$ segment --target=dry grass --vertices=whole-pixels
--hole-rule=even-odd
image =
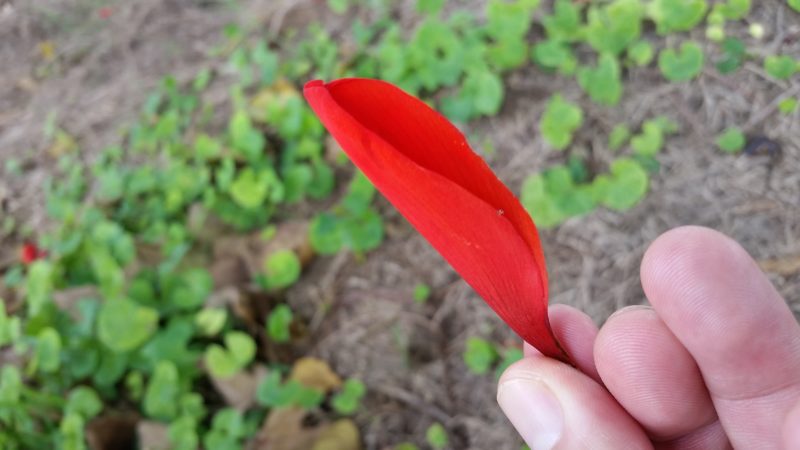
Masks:
[[[720,77],[711,69],[689,84],[665,84],[654,68],[636,71],[627,82],[625,100],[619,108],[603,109],[581,99],[588,120],[577,139],[578,145],[591,149],[596,167],[603,167],[614,157],[605,147],[605,135],[622,120],[634,125],[655,115],[666,115],[681,123],[681,136],[669,139],[648,199],[626,214],[602,210],[542,233],[550,271],[552,302],[571,304],[589,313],[598,324],[620,306],[645,302],[638,278],[638,264],[647,245],[661,233],[678,225],[697,224],[719,229],[737,240],[771,271],[770,277],[800,316],[800,274],[795,263],[800,255],[800,118],[777,115],[776,102],[785,91],[800,92],[800,85],[774,82],[753,62],[732,76]],[[311,351],[329,361],[339,373],[363,378],[370,392],[365,409],[358,415],[367,449],[381,449],[404,440],[419,440],[433,420],[442,422],[450,432],[453,448],[518,449],[521,444],[494,403],[494,378],[469,374],[460,358],[465,338],[474,334],[513,343],[513,336],[438,255],[387,205],[382,206],[390,222],[388,243],[359,263],[345,255],[316,261],[305,281],[291,291],[290,306],[311,320],[315,341]],[[91,19],[91,2],[28,0],[0,5],[0,160],[16,157],[25,163],[25,178],[0,180],[0,200],[5,196],[4,211],[36,227],[44,222],[41,187],[54,162],[41,131],[46,117],[55,113],[59,125],[78,139],[87,161],[99,149],[116,140],[118,127],[133,118],[144,96],[167,72],[187,80],[202,66],[225,24],[246,17],[274,30],[317,18],[316,2],[245,1],[240,15],[214,2],[143,0],[120,4],[108,22]],[[529,67],[508,77],[509,99],[500,115],[476,124],[475,130],[493,141],[497,150],[489,159],[502,178],[516,190],[526,175],[564,158],[547,150],[535,127],[545,99],[557,89],[573,100],[582,98],[574,82],[547,76]],[[768,32],[757,55],[781,52],[800,56],[800,15],[790,14],[779,0],[758,2],[751,19],[763,23]],[[750,134],[766,135],[782,144],[783,156],[778,160],[763,156],[724,156],[714,148],[713,139],[726,125],[742,124]],[[418,281],[434,286],[434,297],[425,305],[413,304],[411,292]],[[58,58],[51,65],[44,64],[35,46],[46,39],[55,43]],[[402,8],[400,21],[412,22],[410,8]],[[344,29],[345,19],[331,19],[332,29]],[[44,69],[54,73],[42,79],[31,75]]]

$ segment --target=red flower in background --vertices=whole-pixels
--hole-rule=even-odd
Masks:
[[[46,256],[46,252],[39,249],[35,244],[29,243],[25,243],[20,249],[20,259],[23,264],[28,265],[32,263],[38,259],[40,259]]]
[[[110,18],[113,12],[112,8],[108,7],[102,7],[97,10],[98,15],[101,19],[105,20]]]
[[[482,159],[472,151],[462,133],[441,115],[419,100],[386,82],[364,79],[343,79],[326,84],[320,81],[309,82],[304,89],[305,97],[322,122],[352,160],[376,187],[431,244],[514,331],[544,354],[565,361],[570,360],[552,333],[547,314],[548,287],[545,260],[534,223],[514,195],[496,176]]]

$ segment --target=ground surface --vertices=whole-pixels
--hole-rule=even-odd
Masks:
[[[776,100],[788,89],[800,94],[800,84],[770,82],[757,64],[749,63],[741,72],[723,79],[709,71],[689,84],[663,84],[655,68],[628,81],[624,104],[610,111],[582,102],[588,118],[576,141],[592,148],[617,122],[665,114],[680,122],[682,133],[668,140],[652,190],[644,202],[624,215],[602,210],[542,233],[551,279],[551,302],[571,304],[588,312],[599,325],[614,309],[644,302],[637,269],[646,246],[661,233],[678,225],[695,224],[713,227],[735,238],[762,264],[777,287],[800,313],[800,118],[775,114]],[[390,219],[387,243],[360,262],[347,255],[316,260],[305,279],[289,293],[291,307],[312,317],[324,302],[332,301],[332,309],[312,320],[313,344],[310,352],[330,362],[337,372],[362,378],[370,391],[365,407],[358,416],[367,449],[379,449],[409,438],[419,441],[430,421],[440,421],[449,429],[453,448],[518,449],[520,443],[494,403],[495,381],[492,375],[478,376],[467,372],[461,357],[465,337],[477,335],[511,343],[514,337],[453,271],[387,204],[381,208]],[[238,9],[214,2],[139,0],[117,8],[107,21],[95,16],[96,4],[88,1],[0,1],[0,162],[13,157],[22,161],[25,177],[0,178],[0,216],[11,215],[34,229],[45,225],[40,186],[53,164],[52,144],[42,132],[49,115],[57,117],[58,124],[78,140],[88,160],[98,148],[114,141],[119,127],[132,119],[146,93],[167,73],[190,76],[202,65],[225,23],[258,20],[266,26],[290,26],[314,19],[323,2],[242,1]],[[561,157],[547,151],[535,127],[549,93],[559,90],[574,99],[581,98],[576,87],[529,68],[512,74],[507,81],[511,93],[500,115],[475,124],[479,135],[491,138],[497,151],[488,158],[503,180],[517,191],[525,175]],[[776,0],[758,2],[751,19],[766,25],[763,50],[800,55],[800,18]],[[713,146],[713,138],[726,124],[741,124],[749,134],[766,135],[782,145],[782,157],[721,155]],[[431,301],[417,306],[409,294],[418,281],[434,287]],[[13,256],[14,239],[0,235],[0,263]],[[44,61],[39,44],[50,40],[58,56],[54,61]],[[598,144],[594,155],[598,163],[612,159]]]

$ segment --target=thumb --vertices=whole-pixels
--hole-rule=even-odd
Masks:
[[[509,367],[499,381],[497,400],[502,410],[532,450],[566,450],[590,448],[598,450],[611,449],[653,449],[652,445],[642,429],[600,384],[577,370],[555,360],[536,354],[527,357]]]

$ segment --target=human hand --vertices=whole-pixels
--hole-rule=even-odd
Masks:
[[[587,315],[571,307],[556,304],[550,308],[550,319],[555,335],[573,358],[579,370],[549,358],[526,346],[526,357],[506,370],[499,382],[498,403],[532,450],[611,449],[800,449],[800,327],[789,308],[744,249],[722,234],[700,227],[682,227],[663,234],[647,250],[641,266],[642,285],[652,307],[635,306],[622,309],[610,317],[600,331]]]

